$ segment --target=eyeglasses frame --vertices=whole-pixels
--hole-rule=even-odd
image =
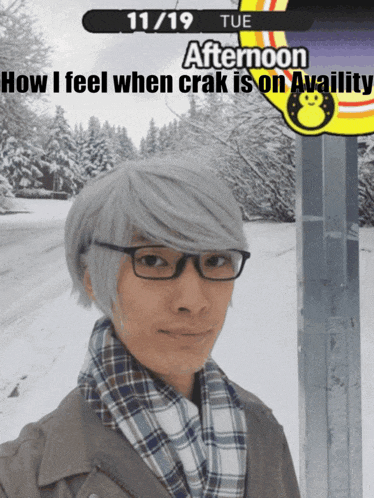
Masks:
[[[196,270],[201,277],[207,280],[218,282],[235,280],[240,276],[244,268],[245,263],[250,257],[250,253],[247,251],[235,249],[228,249],[228,250],[237,252],[242,255],[242,262],[238,274],[234,277],[221,279],[206,277],[202,272],[198,260],[199,255],[191,253],[182,253],[183,255],[179,260],[176,265],[175,271],[173,275],[169,277],[146,277],[137,274],[135,268],[134,254],[139,249],[153,247],[166,247],[166,246],[154,244],[128,247],[124,247],[109,243],[96,240],[94,240],[93,244],[100,247],[122,252],[131,256],[133,270],[135,275],[139,278],[150,280],[170,280],[178,278],[183,271],[188,258],[193,258],[194,265]]]

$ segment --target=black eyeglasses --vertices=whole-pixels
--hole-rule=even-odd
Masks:
[[[108,243],[95,240],[94,244],[101,247],[122,252],[131,256],[132,260],[133,271],[137,277],[152,280],[163,280],[174,279],[180,276],[186,264],[187,258],[193,258],[195,268],[200,276],[205,279],[217,281],[226,281],[233,280],[239,277],[242,272],[246,260],[250,257],[250,253],[246,251],[234,249],[213,251],[203,251],[197,254],[189,253],[184,253],[162,245],[152,245],[129,247],[123,247]]]

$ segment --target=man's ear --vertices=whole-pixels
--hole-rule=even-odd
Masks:
[[[90,276],[88,270],[86,268],[83,280],[83,284],[87,293],[91,300],[95,301],[95,297],[93,291]]]

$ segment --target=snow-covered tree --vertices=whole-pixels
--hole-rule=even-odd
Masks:
[[[197,117],[193,120],[188,114],[182,117],[184,147],[206,156],[201,160],[212,163],[216,173],[226,181],[241,206],[244,217],[256,215],[280,221],[294,221],[295,183],[294,140],[294,133],[286,126],[280,113],[273,108],[257,90],[250,94],[235,94],[227,96],[208,95],[193,104],[200,109]]]
[[[189,101],[189,105],[188,116],[190,119],[194,120],[198,119],[199,114],[198,105],[198,100],[195,94],[191,93],[188,97]]]
[[[14,209],[15,205],[11,199],[16,191],[23,187],[37,187],[41,185],[40,181],[42,174],[39,168],[43,163],[42,158],[43,150],[40,148],[25,140],[18,140],[10,136],[4,129],[0,141],[0,213],[10,211]]]
[[[182,148],[182,140],[185,140],[186,136],[185,138],[181,133],[180,126],[181,120],[174,119],[174,120],[170,122],[167,126],[168,134],[170,146],[169,148],[172,150],[177,150]]]
[[[86,177],[95,177],[100,173],[112,169],[114,164],[113,157],[110,145],[110,139],[101,128],[99,120],[95,117],[91,117],[89,121],[87,136],[87,150],[88,160],[85,164],[85,168],[84,173]]]
[[[140,142],[139,151],[140,155],[142,158],[146,157],[146,141],[144,137],[142,137]]]
[[[159,148],[159,152],[162,153],[166,152],[171,149],[172,143],[171,137],[167,125],[165,125],[160,128],[159,133],[159,142],[158,146]]]
[[[279,221],[294,221],[295,213],[295,135],[284,122],[283,117],[258,91],[248,95],[242,94],[233,95],[226,117],[228,124],[226,135],[223,143],[223,158],[220,169],[222,176],[231,184],[233,191],[241,201],[243,209],[248,215],[256,214]]]
[[[3,169],[11,186],[12,185],[14,192],[24,187],[38,187],[42,184],[40,180],[43,175],[39,168],[45,163],[42,160],[43,150],[26,141],[17,140],[13,137],[9,137],[2,152]]]
[[[2,137],[0,143],[0,170],[11,186],[14,192],[24,187],[37,187],[41,186],[41,179],[43,175],[41,169],[45,164],[42,158],[44,151],[38,144],[34,136],[32,140],[18,139],[9,135],[6,130],[3,130]]]
[[[0,155],[0,214],[6,213],[11,210],[12,206],[12,199],[14,196],[12,187],[7,178],[6,173],[4,166],[4,160],[2,156],[3,148],[1,148]]]
[[[137,154],[136,149],[128,135],[125,126],[119,126],[118,127],[110,125],[107,120],[102,127],[102,132],[106,138],[108,148],[112,156],[113,164],[117,164],[123,161],[135,158]]]
[[[123,125],[116,130],[114,144],[115,148],[115,152],[117,155],[120,161],[122,161],[136,158],[137,152],[135,147],[132,141],[128,135],[127,130]]]
[[[88,143],[88,139],[87,132],[83,128],[81,123],[75,126],[74,130],[75,152],[75,161],[84,180],[86,179],[86,171],[90,170],[91,166],[89,150]]]
[[[46,146],[45,159],[47,166],[43,168],[45,176],[44,182],[46,187],[54,191],[63,191],[74,195],[80,189],[83,184],[82,174],[76,161],[76,147],[73,135],[70,127],[64,116],[64,111],[61,106],[57,106],[55,116],[52,127],[49,134],[49,138]]]
[[[154,117],[150,121],[148,130],[145,138],[143,150],[143,156],[148,157],[154,155],[158,152],[159,148],[158,143],[158,139],[159,131],[155,123]]]
[[[182,119],[175,119],[164,125],[160,128],[157,127],[153,118],[151,119],[147,133],[145,137],[142,137],[139,150],[141,157],[149,157],[156,154],[161,156],[177,150],[189,150],[190,143],[186,142],[187,137],[186,135],[188,131],[186,128],[185,115]]]
[[[48,49],[42,37],[37,31],[33,19],[27,14],[25,0],[17,0],[7,3],[0,0],[0,84],[4,84],[3,90],[0,94],[0,127],[7,130],[9,134],[17,139],[28,138],[34,127],[35,114],[28,103],[40,97],[42,93],[29,91],[24,93],[12,90],[12,79],[20,75],[41,75],[48,62]],[[7,85],[2,75],[9,80]]]
[[[0,173],[0,214],[8,213],[8,212],[13,210],[14,206],[14,195],[12,191],[12,188],[8,181],[6,177]]]
[[[1,200],[3,197],[7,197],[11,198],[15,196],[14,195],[12,191],[12,188],[6,177],[2,174],[0,172],[0,206],[1,204]]]
[[[163,126],[159,129],[155,127],[154,122],[149,128],[146,138],[142,139],[141,153],[144,157],[152,155],[156,153],[160,155],[176,150],[179,150],[183,148],[183,131],[184,123],[175,119],[174,120]]]
[[[108,137],[106,136],[104,132],[101,132],[97,138],[96,149],[94,155],[91,159],[94,163],[96,172],[100,173],[111,170],[114,166],[113,157]]]
[[[92,116],[89,118],[88,127],[88,131],[93,133],[97,136],[101,131],[101,126],[100,121],[96,116]]]

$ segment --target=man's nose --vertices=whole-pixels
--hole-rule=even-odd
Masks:
[[[195,261],[193,257],[188,257],[184,263],[182,271],[174,281],[175,285],[173,291],[172,302],[173,312],[188,312],[194,315],[198,315],[209,309],[210,302],[209,301],[208,286],[210,282],[200,276],[195,265]]]

